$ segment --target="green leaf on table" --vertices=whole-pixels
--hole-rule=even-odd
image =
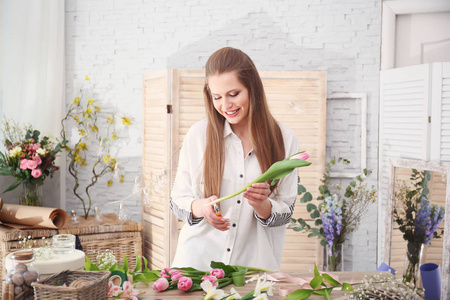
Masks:
[[[143,255],[142,258],[144,262],[144,268],[143,272],[145,272],[149,271],[148,265],[148,261]]]
[[[300,289],[293,291],[293,292],[286,296],[285,300],[300,300],[309,298],[313,293],[315,291],[308,289]]]
[[[138,272],[141,268],[141,260],[136,254],[136,265],[134,271],[134,272]]]
[[[320,273],[319,272],[316,264],[314,264],[314,275],[315,277],[320,276]]]
[[[341,284],[340,283],[329,275],[330,274],[323,273],[325,274],[322,274],[323,279],[328,283],[333,286],[337,286]]]
[[[319,275],[320,276],[315,276],[310,282],[310,286],[314,289],[315,289],[322,285],[323,283],[323,277]]]
[[[320,295],[324,296],[324,299],[329,300],[330,300],[330,296],[329,296],[331,293],[333,289],[334,288],[326,288],[322,289],[314,291],[314,294]]]
[[[342,286],[342,290],[345,291],[351,291],[353,290],[353,286],[351,284],[347,283],[343,283]]]
[[[123,267],[124,271],[128,271],[128,266],[129,268],[128,264],[128,260],[125,254],[123,256]]]

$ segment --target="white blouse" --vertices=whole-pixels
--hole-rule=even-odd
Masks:
[[[222,231],[216,229],[201,218],[195,219],[192,214],[191,204],[194,200],[203,198],[203,185],[201,181],[203,170],[203,159],[206,143],[206,136],[207,120],[204,119],[193,125],[189,130],[186,136],[180,153],[179,162],[170,200],[170,207],[175,215],[186,223],[182,228],[179,237],[176,253],[172,267],[191,267],[201,270],[210,270],[210,261],[216,261],[231,265],[236,265],[260,268],[274,271],[279,270],[284,242],[286,226],[289,222],[294,208],[297,191],[297,171],[292,172],[281,180],[275,193],[271,194],[269,198],[272,204],[271,216],[265,220],[259,218],[242,194],[221,202],[220,209],[222,216],[230,219],[230,230]],[[253,154],[253,150],[244,155],[241,140],[233,132],[230,125],[226,120],[224,129],[225,149],[225,160],[223,178],[219,198],[233,193],[261,175],[261,171],[257,157]],[[279,123],[284,139],[286,157],[299,151],[299,145],[298,140],[294,132],[283,124]]]

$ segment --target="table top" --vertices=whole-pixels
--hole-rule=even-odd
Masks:
[[[147,287],[139,282],[136,286],[139,290],[145,291],[137,298],[141,299],[166,300],[173,300],[177,299],[184,300],[202,300],[205,293],[201,291],[192,292],[188,293],[175,290],[160,292],[154,291],[151,286],[151,284]],[[348,283],[353,283],[360,282],[365,276],[369,277],[376,274],[380,274],[380,272],[370,271],[372,272],[358,272],[330,272],[329,274],[334,276],[341,283],[345,282]],[[281,300],[286,297],[280,295],[280,289],[282,294],[286,289],[289,293],[300,288],[296,283],[281,282],[276,282],[273,288],[274,296],[269,296],[268,299]],[[239,294],[243,296],[251,292],[255,287],[255,282],[250,282],[238,288],[232,284],[225,287],[223,289],[228,295],[232,286],[234,287]],[[345,296],[345,292],[337,289],[334,289],[330,295],[331,299],[347,299]],[[308,281],[313,278],[313,273],[290,273],[289,275],[293,277],[307,279]],[[324,299],[323,296],[313,295],[309,299]]]

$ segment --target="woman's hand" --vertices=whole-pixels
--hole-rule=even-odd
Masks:
[[[210,225],[219,230],[224,231],[229,229],[230,221],[229,219],[226,219],[221,216],[216,215],[215,208],[211,205],[206,206],[204,205],[219,198],[216,196],[210,196],[212,197],[195,200],[192,203],[192,207],[191,207],[194,218],[198,218],[203,217],[206,221]]]
[[[251,187],[247,188],[247,191],[242,195],[247,199],[249,204],[253,207],[258,216],[262,219],[266,219],[270,217],[272,205],[268,197],[271,193],[270,186],[266,181],[261,183],[254,183]]]

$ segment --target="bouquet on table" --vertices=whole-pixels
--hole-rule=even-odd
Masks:
[[[438,227],[444,218],[445,212],[443,207],[431,203],[428,197],[429,191],[428,184],[431,179],[431,175],[430,171],[418,171],[413,168],[409,183],[403,181],[397,184],[399,187],[394,196],[394,221],[399,225],[399,229],[403,234],[404,241],[407,241],[407,249],[403,279],[404,283],[412,283],[416,286],[419,279],[419,269],[421,262],[421,257],[424,246],[430,244],[431,239],[436,238],[440,238],[443,234],[443,230],[438,234]]]
[[[308,203],[312,201],[312,196],[303,185],[298,184],[298,194],[301,196],[300,203],[307,203],[307,210],[310,213],[311,221],[306,221],[302,218],[296,219],[292,218],[289,227],[295,231],[304,231],[309,232],[308,237],[317,237],[321,239],[321,245],[326,247],[326,271],[342,271],[343,254],[342,252],[343,244],[346,239],[359,225],[362,215],[366,212],[370,205],[376,201],[376,191],[367,187],[365,182],[365,177],[371,174],[370,170],[364,169],[362,174],[357,176],[349,182],[345,190],[341,184],[331,184],[330,177],[331,168],[338,163],[348,165],[351,161],[341,158],[333,158],[327,163],[325,172],[321,181],[323,184],[319,186],[320,197],[317,197],[318,203]],[[311,226],[310,222],[314,222],[315,227]]]
[[[2,129],[6,151],[5,153],[0,153],[0,175],[13,177],[17,180],[3,192],[7,192],[16,189],[20,184],[24,184],[25,193],[25,197],[21,198],[21,204],[38,206],[42,205],[38,190],[39,186],[43,185],[45,179],[53,174],[58,168],[55,164],[55,159],[58,152],[60,152],[67,142],[65,140],[60,143],[46,136],[40,139],[40,132],[29,126],[22,128],[12,121],[4,121],[4,126]]]

